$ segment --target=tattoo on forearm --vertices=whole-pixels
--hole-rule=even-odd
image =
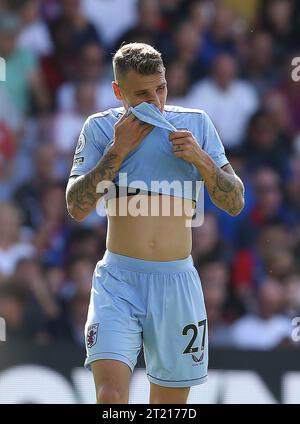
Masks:
[[[214,179],[214,183],[209,191],[211,196],[215,203],[223,209],[227,211],[231,214],[237,214],[242,208],[241,203],[241,199],[244,195],[244,190],[243,186],[240,182],[235,175],[226,172],[217,167]]]
[[[68,208],[73,210],[78,209],[82,212],[88,214],[95,206],[97,202],[104,193],[97,193],[97,185],[102,181],[113,181],[119,168],[119,162],[116,154],[108,152],[94,169],[87,174],[76,179],[72,184],[68,191]]]
[[[230,193],[235,187],[236,183],[236,181],[235,177],[225,172],[218,168],[217,167],[216,180],[216,187],[222,192]]]

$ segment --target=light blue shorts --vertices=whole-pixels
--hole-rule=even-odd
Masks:
[[[136,364],[138,355],[143,344],[147,374],[149,381],[158,385],[168,387],[187,387],[203,383],[207,378],[208,356],[208,339],[207,318],[201,284],[197,270],[193,267],[193,260],[191,256],[185,259],[165,262],[140,260],[106,251],[102,260],[98,262],[94,272],[90,302],[85,332],[87,356],[85,366],[90,369],[91,362],[101,359],[113,359],[124,362],[133,371]]]

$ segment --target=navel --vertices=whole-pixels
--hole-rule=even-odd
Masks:
[[[154,248],[156,246],[156,242],[153,240],[152,240],[148,242],[148,246],[151,248]]]

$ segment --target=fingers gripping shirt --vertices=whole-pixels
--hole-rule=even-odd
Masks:
[[[142,141],[137,148],[130,152],[123,162],[114,182],[118,185],[191,199],[197,200],[199,189],[196,182],[203,180],[197,168],[183,159],[175,156],[172,150],[172,144],[169,139],[170,132],[182,129],[191,131],[200,146],[213,159],[217,166],[221,167],[228,163],[222,143],[216,130],[209,117],[204,111],[196,109],[190,109],[174,106],[166,106],[163,114],[153,104],[142,103],[137,106],[128,110],[129,113],[133,113],[139,120],[151,124],[155,127]],[[114,125],[124,112],[124,108],[116,108],[90,116],[85,123],[79,137],[75,152],[74,160],[70,176],[83,175],[90,171],[97,164],[113,143]]]

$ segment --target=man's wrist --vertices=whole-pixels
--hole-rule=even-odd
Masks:
[[[193,164],[198,168],[203,166],[208,155],[203,150],[199,150],[201,151],[197,152],[196,159]]]

